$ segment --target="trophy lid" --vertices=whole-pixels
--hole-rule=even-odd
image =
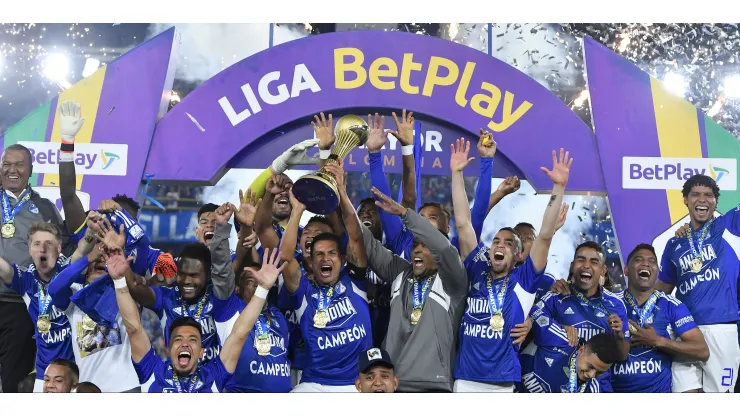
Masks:
[[[335,136],[339,130],[349,130],[356,134],[360,140],[359,146],[364,145],[367,141],[369,130],[367,122],[362,118],[356,115],[350,114],[342,117],[336,122],[335,129]]]

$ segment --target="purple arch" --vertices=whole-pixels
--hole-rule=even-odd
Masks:
[[[366,114],[368,110],[385,112],[406,108],[426,117],[431,123],[454,126],[453,131],[476,138],[479,128],[488,126],[489,122],[501,123],[507,105],[514,111],[526,101],[532,106],[516,121],[506,128],[491,125],[498,148],[511,165],[504,172],[519,172],[539,190],[551,188],[550,180],[538,168],[550,164],[552,150],[562,147],[569,149],[575,161],[568,188],[572,192],[606,192],[594,135],[590,128],[559,99],[543,86],[508,64],[468,47],[437,38],[397,32],[351,31],[309,37],[289,42],[256,54],[233,65],[204,83],[190,94],[158,123],[145,169],[159,181],[187,181],[201,183],[215,183],[227,167],[239,165],[238,160],[260,160],[244,155],[253,151],[265,156],[260,167],[266,167],[271,160],[269,156],[290,145],[278,137],[307,125],[310,116],[321,111]],[[500,101],[491,118],[470,108],[474,101],[480,101],[483,87],[491,91],[487,95],[500,94]],[[354,87],[351,82],[358,79],[357,73],[342,72],[342,65],[355,61],[360,54],[363,62],[358,81]],[[446,156],[452,137],[442,139],[440,156],[444,168],[437,174],[449,174]],[[291,143],[302,139],[296,135],[288,136]],[[429,88],[435,74],[441,81]],[[232,109],[231,118],[226,115]]]

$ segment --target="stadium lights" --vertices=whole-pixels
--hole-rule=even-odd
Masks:
[[[669,72],[665,74],[662,82],[666,89],[672,93],[678,96],[683,97],[685,93],[686,89],[686,81],[684,77],[674,72]]]
[[[65,81],[69,71],[69,60],[65,54],[51,54],[46,57],[43,67],[43,73],[45,77],[57,83]]]
[[[724,93],[723,95],[729,99],[740,99],[740,75],[731,75],[724,79],[723,85]]]

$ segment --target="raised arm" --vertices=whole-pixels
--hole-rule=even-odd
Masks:
[[[226,300],[234,293],[235,287],[235,272],[232,268],[229,241],[232,225],[228,222],[236,208],[232,203],[225,203],[216,209],[216,225],[210,248],[212,267],[212,272],[211,272],[214,294],[219,299]]]
[[[543,217],[543,222],[539,234],[533,243],[531,250],[529,255],[533,263],[535,270],[540,271],[546,267],[548,254],[551,243],[556,230],[564,192],[568,180],[570,168],[574,159],[569,157],[569,152],[561,149],[558,157],[553,149],[552,155],[553,165],[552,171],[542,166],[541,170],[547,174],[553,183],[553,188],[552,193]]]
[[[505,178],[505,180],[500,183],[496,191],[495,191],[490,195],[490,199],[488,207],[488,212],[490,212],[503,198],[512,193],[516,191],[520,188],[520,180],[515,176],[510,176]]]
[[[371,231],[366,227],[362,226],[363,239],[369,266],[381,280],[390,283],[403,272],[406,268],[410,267],[410,263],[399,256],[393,253],[382,245],[373,235]]]
[[[334,134],[333,121],[332,113],[328,115],[328,119],[322,111],[319,115],[314,115],[315,122],[311,122],[315,135],[317,138],[320,152],[319,155],[319,165],[323,167],[326,164],[331,153],[331,148],[334,143],[336,138]]]
[[[480,238],[485,220],[489,211],[488,206],[488,202],[491,195],[491,182],[493,166],[493,160],[496,150],[497,144],[493,139],[491,133],[481,128],[479,134],[479,138],[477,146],[480,157],[480,178],[477,184],[474,199],[475,202],[471,210],[471,223],[477,239],[481,239]]]
[[[283,273],[284,285],[289,294],[293,294],[299,289],[302,273],[300,265],[294,256],[295,249],[298,239],[298,231],[300,220],[307,207],[296,199],[291,189],[289,193],[290,200],[292,207],[291,215],[280,245],[279,256],[280,260],[286,262]]]
[[[416,190],[416,178],[415,163],[413,151],[414,141],[414,128],[415,122],[412,111],[407,113],[403,108],[400,121],[395,112],[392,115],[396,123],[397,131],[390,132],[402,143],[402,158],[403,162],[402,179],[402,189],[403,195],[401,205],[406,208],[416,210],[416,203],[417,199]],[[378,116],[376,112],[376,122]]]
[[[344,166],[343,159],[336,162],[330,162],[325,167],[326,171],[330,173],[335,177],[340,196],[340,206],[345,229],[348,237],[347,254],[347,261],[358,267],[365,268],[367,265],[367,258],[362,233],[361,225],[351,201],[347,195],[346,188]]]
[[[135,363],[139,363],[152,347],[147,334],[143,327],[140,317],[139,310],[127,286],[124,282],[133,279],[133,273],[129,266],[129,262],[134,259],[132,257],[126,258],[120,250],[113,254],[105,256],[109,274],[113,280],[116,290],[116,298],[120,315],[124,322],[131,346],[131,355],[132,359]]]
[[[441,273],[443,285],[450,294],[459,296],[468,293],[468,280],[466,272],[457,250],[452,245],[445,235],[424,218],[412,210],[406,209],[386,195],[373,188],[372,193],[380,200],[376,202],[377,206],[390,214],[401,216],[403,223],[417,239],[421,241],[430,251]]]
[[[65,101],[59,107],[59,121],[61,140],[59,171],[59,182],[60,194],[65,217],[66,228],[69,234],[75,234],[85,223],[85,210],[76,193],[76,175],[74,159],[75,155],[74,150],[75,137],[84,124],[85,119],[81,117],[81,105],[73,101]]]
[[[235,259],[232,266],[235,273],[239,273],[242,269],[245,261],[250,264],[259,262],[259,259],[252,258],[256,252],[254,248],[256,244],[256,234],[254,231],[254,221],[258,208],[263,200],[257,197],[256,193],[248,189],[246,195],[240,190],[239,192],[240,208],[234,213],[235,219],[241,226],[238,235],[238,240]],[[250,239],[255,240],[250,243]],[[250,256],[250,258],[245,257]]]
[[[48,289],[54,306],[61,310],[65,310],[69,306],[70,300],[73,294],[71,286],[75,283],[84,283],[86,277],[83,273],[88,266],[93,263],[100,256],[100,252],[97,248],[94,252],[92,251],[87,255],[73,262],[56,276],[51,281]]]
[[[264,252],[262,267],[258,270],[250,267],[250,270],[254,276],[258,286],[252,298],[235,323],[231,332],[225,341],[220,353],[221,360],[226,370],[230,373],[234,373],[241,352],[250,333],[264,306],[268,292],[274,285],[285,264],[277,268],[279,261],[276,250],[272,250],[272,256],[268,248]]]
[[[463,170],[474,158],[468,158],[470,147],[470,142],[461,138],[456,141],[456,146],[451,143],[451,150],[450,167],[452,174],[452,195],[455,223],[457,229],[458,239],[460,250],[460,257],[467,258],[470,253],[477,247],[478,243],[477,237],[471,222],[471,214],[464,183]]]
[[[384,194],[389,196],[391,193],[383,168],[383,164],[381,150],[387,141],[387,136],[384,130],[384,116],[374,119],[368,114],[369,135],[366,145],[369,154],[370,176],[372,186]],[[401,220],[397,216],[388,214],[379,210],[379,215],[385,236],[387,244],[395,254],[401,255],[403,251],[406,237]]]
[[[291,186],[284,176],[279,175],[273,177],[268,180],[265,194],[262,202],[259,206],[256,211],[254,222],[254,229],[262,245],[263,249],[273,248],[277,248],[279,243],[279,239],[272,226],[273,222],[272,217],[272,208],[275,196]]]

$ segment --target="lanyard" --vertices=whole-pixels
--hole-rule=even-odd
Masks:
[[[578,350],[570,358],[569,368],[568,393],[583,393],[589,383],[587,382],[578,387],[577,367],[577,362]]]
[[[659,296],[657,291],[654,291],[650,296],[645,303],[642,308],[639,307],[636,300],[629,290],[624,290],[624,297],[633,309],[634,308],[638,313],[639,321],[639,325],[643,327],[648,318],[651,316],[656,305],[658,297]]]
[[[709,225],[714,221],[710,220],[701,227],[696,233],[700,234],[695,248],[694,243],[694,238],[691,227],[689,227],[687,236],[689,243],[690,248],[695,259],[702,259],[702,250],[705,239],[709,229]]]
[[[259,339],[263,339],[268,337],[271,320],[271,316],[269,310],[259,315],[256,324],[256,331]]]
[[[187,388],[183,390],[182,384],[177,374],[173,367],[172,371],[172,375],[173,383],[177,389],[178,393],[183,393],[184,390],[187,393],[193,393],[197,383],[198,376],[197,371],[189,381]]]
[[[26,203],[30,200],[31,194],[27,189],[19,196],[18,201],[15,207],[11,210],[11,206],[9,198],[5,190],[0,188],[0,192],[2,192],[2,206],[3,224],[12,224],[14,220],[15,215],[24,207]]]
[[[48,315],[48,310],[51,303],[51,297],[44,289],[43,284],[36,279],[36,283],[38,288],[38,315],[41,316]]]
[[[413,303],[414,309],[422,309],[430,284],[434,277],[428,277],[424,282],[423,288],[419,289],[421,285],[418,279],[414,281],[413,292]]]
[[[610,313],[603,305],[602,301],[592,301],[577,290],[573,290],[576,296],[580,301],[585,303],[589,306],[593,307],[595,309],[604,313],[608,316]]]
[[[196,312],[193,317],[199,324],[202,318],[201,316],[205,305],[208,299],[208,291],[201,298],[198,303],[196,308]],[[180,300],[181,300],[182,312],[183,317],[190,317],[188,306],[185,304],[184,300],[181,295]]]
[[[326,310],[331,303],[331,299],[334,292],[334,286],[327,289],[319,286],[318,300],[318,304],[317,309],[320,310]],[[326,289],[326,293],[324,292]]]
[[[487,281],[487,289],[489,301],[489,306],[492,316],[502,312],[504,300],[509,279],[509,276],[506,277],[501,285],[501,288],[497,294],[494,293],[493,277],[489,274]]]

